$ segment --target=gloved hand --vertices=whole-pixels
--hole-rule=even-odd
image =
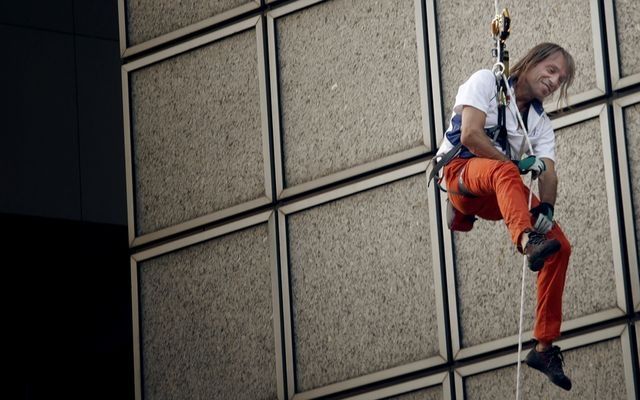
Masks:
[[[525,174],[531,171],[532,173],[532,178],[535,179],[543,172],[546,170],[546,166],[543,160],[534,156],[528,156],[528,157],[518,161],[514,161],[519,169],[521,174]]]
[[[538,232],[544,234],[548,233],[551,229],[553,224],[553,220],[554,208],[551,204],[545,202],[541,202],[538,206],[531,209],[530,212],[535,219],[534,229]]]

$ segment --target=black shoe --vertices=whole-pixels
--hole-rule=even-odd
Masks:
[[[545,260],[560,249],[560,242],[555,239],[547,240],[544,235],[535,231],[528,231],[528,241],[524,249],[524,253],[527,257],[528,265],[529,269],[535,272],[541,270],[544,265]]]
[[[456,209],[448,199],[446,200],[446,213],[447,223],[450,230],[454,231],[467,232],[473,228],[474,222],[478,219],[474,216],[465,215]]]
[[[524,362],[529,366],[542,372],[556,385],[567,391],[571,389],[572,385],[571,380],[565,375],[562,367],[564,363],[563,357],[558,346],[553,346],[542,352],[535,351],[535,346],[527,355]]]

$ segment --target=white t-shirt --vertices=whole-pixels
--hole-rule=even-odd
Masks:
[[[459,134],[463,106],[471,106],[482,111],[486,114],[485,128],[496,127],[498,118],[498,105],[496,99],[497,86],[494,74],[489,70],[478,70],[464,84],[459,87],[449,126],[439,147],[436,157],[455,147],[448,138],[448,134],[452,135]],[[540,158],[548,158],[555,162],[555,137],[550,120],[544,111],[539,101],[534,101],[530,106],[527,121],[528,132],[534,154]],[[511,98],[507,107],[505,118],[512,159],[520,159],[519,155],[529,153],[522,129],[519,127],[516,114],[518,111],[515,98]],[[496,148],[504,153],[498,144],[496,144]]]

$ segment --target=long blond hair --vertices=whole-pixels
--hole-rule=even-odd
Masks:
[[[527,54],[513,65],[510,70],[510,76],[516,80],[519,76],[523,75],[532,68],[550,56],[558,52],[562,54],[566,62],[567,70],[567,77],[560,87],[560,93],[558,101],[558,108],[560,108],[560,103],[563,102],[568,106],[568,98],[567,91],[574,79],[575,73],[575,64],[573,58],[570,53],[560,46],[553,43],[546,42],[537,45],[529,50]]]

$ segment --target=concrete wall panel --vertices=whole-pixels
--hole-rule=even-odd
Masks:
[[[636,248],[640,250],[640,104],[637,104],[624,108],[623,113],[625,124],[625,136],[631,186],[632,194],[634,218],[636,238]],[[632,221],[627,221],[627,223],[632,223]]]
[[[620,339],[615,339],[572,350],[563,352],[565,363],[564,371],[573,381],[572,391],[566,392],[550,383],[545,375],[525,365],[521,366],[521,392],[522,398],[531,398],[548,400],[565,399],[615,399],[624,400],[628,399],[626,391],[624,365]],[[469,400],[476,399],[506,399],[515,397],[516,387],[516,365],[474,375],[464,378],[465,398]]]
[[[416,37],[415,2],[411,0],[393,2],[361,0],[337,0],[318,4],[275,19],[279,78],[284,173],[285,186],[289,187],[335,173],[345,169],[424,145]]]
[[[148,233],[264,196],[265,185],[257,55],[255,30],[248,30],[130,73],[131,118],[136,198],[136,226],[138,233]]]
[[[439,355],[437,313],[433,273],[425,176],[418,175],[297,213],[288,216],[290,278],[297,392],[303,391]]]
[[[614,0],[616,33],[618,45],[618,51],[620,74],[620,78],[640,73],[640,29],[638,29],[640,18],[640,3],[633,0]]]
[[[141,262],[138,266],[140,301],[143,386],[145,399],[171,398],[178,399],[212,398],[276,399],[276,369],[273,321],[271,268],[267,224],[262,224]]]
[[[576,75],[573,86],[569,90],[569,95],[582,93],[597,88],[596,64],[602,61],[595,59],[595,46],[592,39],[592,16],[588,2],[581,0],[559,2],[551,0],[528,2],[511,0],[500,2],[500,6],[508,8],[512,17],[511,34],[507,42],[512,65],[536,44],[543,42],[554,42],[566,48],[574,57],[576,64]],[[458,88],[475,70],[483,68],[491,69],[494,62],[490,52],[494,45],[489,25],[495,13],[494,3],[481,0],[473,0],[462,4],[455,1],[436,1],[436,9],[438,24],[438,36],[444,122],[444,129],[448,122]]]
[[[473,231],[466,233],[456,232],[454,236],[458,308],[461,339],[461,347],[468,347],[518,334],[518,328],[520,305],[520,295],[523,257],[518,253],[512,243],[506,227],[502,221],[494,222],[480,220],[475,223]],[[533,329],[533,315],[536,297],[535,282],[536,275],[527,269],[525,289],[525,306],[524,331]]]
[[[600,124],[597,117],[556,131],[556,138],[558,159],[556,164],[559,182],[557,204],[555,219],[560,224],[572,245],[572,251],[564,297],[564,320],[572,319],[617,306],[614,267],[613,254],[611,225],[609,221],[608,202],[605,182],[604,163]],[[593,160],[598,160],[597,165],[593,165]]]
[[[124,0],[126,4],[127,26],[127,39],[130,46],[144,42],[228,11],[240,6],[254,2],[246,0],[213,0],[203,1],[185,0],[177,2],[171,1],[129,0]]]
[[[419,390],[406,394],[404,394],[387,398],[389,400],[440,400],[444,399],[443,394],[443,390],[441,386],[437,386],[429,388]]]

